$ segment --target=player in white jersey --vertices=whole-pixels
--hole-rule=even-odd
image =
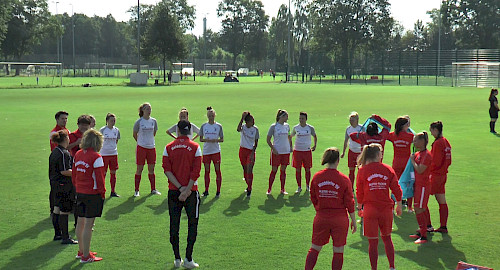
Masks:
[[[140,118],[135,122],[133,129],[133,137],[137,142],[136,159],[137,169],[135,175],[135,191],[134,196],[136,197],[140,196],[139,189],[143,168],[147,159],[148,167],[148,176],[151,186],[151,194],[156,195],[162,195],[156,188],[155,183],[155,175],[154,170],[156,162],[155,137],[158,127],[156,119],[151,117],[151,113],[152,109],[150,103],[143,103],[139,108],[139,114]]]
[[[255,163],[255,152],[258,145],[259,136],[259,132],[258,128],[254,124],[254,117],[247,111],[242,113],[242,117],[238,125],[237,130],[240,134],[241,137],[240,142],[239,156],[240,162],[242,166],[244,175],[244,179],[248,185],[246,190],[248,199],[251,195],[253,179],[253,167]],[[243,125],[243,121],[245,121],[245,125]]]
[[[267,192],[267,196],[271,194],[272,185],[274,181],[279,165],[280,167],[280,176],[281,188],[280,193],[285,195],[289,194],[285,190],[286,172],[286,168],[289,163],[289,158],[292,147],[292,143],[290,135],[290,127],[286,122],[288,119],[288,113],[284,110],[279,109],[277,113],[276,119],[276,123],[272,124],[269,129],[267,136],[267,142],[271,149],[271,159],[270,161],[272,168],[269,178],[269,187]],[[271,142],[271,138],[273,138],[273,142]]]
[[[194,141],[199,135],[200,130],[195,124],[191,123],[191,127],[190,132],[187,136],[188,136],[188,138]],[[174,139],[178,138],[172,134],[175,133],[178,137],[179,133],[177,123],[173,125],[165,132]],[[189,121],[188,112],[187,108],[182,108],[179,113],[179,121]]]
[[[347,147],[349,142],[348,162],[349,172],[349,178],[353,188],[354,186],[355,175],[355,171],[357,164],[357,158],[361,152],[361,145],[358,143],[350,139],[350,134],[356,132],[360,132],[364,131],[363,125],[359,125],[359,115],[356,111],[352,111],[349,117],[349,121],[350,125],[346,128],[343,152],[340,158],[344,158]]]
[[[100,131],[104,138],[102,147],[100,153],[103,159],[104,164],[104,168],[105,174],[109,166],[110,174],[111,197],[121,197],[115,192],[116,178],[116,170],[119,168],[118,163],[117,154],[118,156],[117,145],[118,141],[120,138],[120,133],[119,129],[115,126],[116,120],[116,116],[110,112],[106,116],[106,126],[101,127]]]
[[[308,116],[306,112],[300,112],[299,117],[299,124],[293,127],[291,134],[291,138],[292,137],[296,136],[293,152],[292,160],[292,165],[296,170],[296,179],[298,187],[296,193],[300,193],[302,191],[301,182],[301,169],[303,166],[305,171],[306,185],[306,191],[309,191],[309,186],[311,178],[311,174],[310,170],[312,167],[312,151],[315,151],[317,143],[317,138],[315,130],[313,126],[307,124],[307,120]],[[311,137],[315,138],[314,139],[314,144],[311,148]]]
[[[203,142],[203,162],[205,170],[205,176],[204,174],[205,184],[205,190],[203,196],[209,196],[210,174],[210,163],[213,162],[216,174],[216,180],[217,188],[216,197],[220,197],[220,191],[222,179],[220,167],[221,159],[220,151],[221,152],[219,143],[224,141],[223,129],[220,123],[215,122],[216,112],[212,107],[207,107],[207,114],[208,122],[203,124],[200,129],[199,135],[200,137],[200,142]]]

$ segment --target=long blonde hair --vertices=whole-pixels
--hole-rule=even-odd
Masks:
[[[377,158],[379,153],[383,151],[383,149],[381,145],[377,143],[372,143],[364,146],[362,151],[357,160],[358,166],[363,166],[367,164],[369,162],[373,162]]]
[[[103,136],[99,131],[92,129],[88,129],[83,135],[82,140],[80,146],[81,149],[85,149],[92,148],[95,152],[99,152],[101,150],[103,142]]]

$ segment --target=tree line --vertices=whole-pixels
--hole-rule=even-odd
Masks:
[[[170,62],[189,58],[210,59],[230,62],[233,69],[245,62],[275,58],[277,70],[285,70],[288,62],[288,46],[292,47],[289,65],[295,67],[312,66],[323,61],[335,62],[336,66],[348,68],[357,54],[375,53],[384,50],[420,51],[441,49],[445,50],[464,49],[500,49],[500,0],[443,0],[440,8],[427,11],[432,21],[425,24],[420,20],[415,23],[413,29],[406,30],[392,17],[389,2],[384,0],[292,0],[293,8],[282,4],[277,14],[271,18],[265,13],[262,2],[257,0],[221,0],[217,7],[217,14],[222,22],[221,29],[218,33],[208,29],[201,37],[187,33],[194,27],[195,9],[184,0],[163,0],[154,5],[140,5],[140,22],[137,21],[137,6],[129,8],[131,19],[126,22],[118,22],[110,15],[103,17],[89,17],[83,14],[52,14],[48,11],[47,0],[0,0],[0,55],[4,60],[17,61],[28,54],[55,54],[58,40],[62,40],[62,51],[66,54],[73,50],[72,35],[74,31],[75,52],[79,55],[96,55],[100,57],[119,58],[128,63],[134,63],[137,56],[137,28],[140,24],[141,58],[158,62],[165,68]],[[290,44],[288,37],[291,33]]]

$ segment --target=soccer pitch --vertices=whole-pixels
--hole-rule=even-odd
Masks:
[[[215,200],[215,180],[211,186],[211,195],[202,199],[198,236],[193,256],[202,269],[303,269],[307,252],[310,247],[314,210],[307,193],[293,194],[297,187],[294,169],[288,166],[286,188],[290,195],[279,196],[279,177],[274,183],[272,196],[266,196],[270,168],[269,161],[270,150],[265,141],[268,128],[275,120],[277,109],[286,109],[290,115],[288,123],[292,126],[298,124],[299,111],[308,111],[308,123],[314,126],[318,135],[318,148],[313,154],[313,173],[321,169],[320,158],[325,148],[336,145],[341,151],[350,111],[359,111],[361,122],[375,112],[393,123],[399,115],[411,115],[411,126],[414,131],[428,130],[430,122],[441,120],[444,124],[443,134],[451,142],[453,162],[448,175],[447,198],[450,211],[448,226],[449,234],[432,233],[428,243],[416,246],[408,236],[418,227],[415,215],[405,212],[394,220],[393,237],[396,269],[455,269],[459,260],[495,268],[500,268],[499,247],[500,212],[496,198],[500,192],[498,168],[500,138],[488,132],[488,89],[463,88],[310,84],[249,83],[245,84],[218,84],[145,87],[106,86],[89,88],[75,87],[0,90],[1,119],[5,122],[0,132],[1,163],[0,180],[2,213],[0,221],[0,269],[58,269],[81,268],[75,257],[78,246],[64,246],[52,240],[53,234],[48,205],[49,182],[48,178],[49,132],[55,126],[54,114],[59,110],[69,111],[68,129],[74,132],[79,114],[93,114],[97,119],[96,129],[103,126],[106,113],[115,112],[122,139],[118,142],[119,162],[116,190],[122,197],[109,199],[109,176],[105,181],[108,190],[102,218],[96,219],[91,247],[103,260],[88,266],[97,269],[172,269],[174,258],[168,235],[169,221],[166,195],[169,188],[161,166],[163,147],[172,140],[164,131],[178,120],[178,112],[181,107],[188,107],[190,121],[199,126],[206,121],[206,106],[212,106],[217,112],[216,121],[223,125],[225,138],[221,146],[223,183],[221,197]],[[138,117],[137,109],[142,102],[151,102],[152,116],[158,120],[159,130],[156,137],[157,164],[156,169],[157,188],[164,195],[148,196],[149,182],[144,171],[141,184],[141,197],[134,198],[135,142],[132,136],[133,124]],[[241,167],[238,159],[239,135],[236,129],[243,110],[250,110],[261,133],[254,172],[254,185],[251,199],[245,198]],[[368,242],[359,232],[348,236],[344,254],[344,269],[369,269]],[[320,253],[316,269],[330,269],[332,254],[331,241]],[[438,204],[432,195],[429,201],[432,223],[436,228],[439,224]],[[183,257],[186,243],[187,221],[184,213],[181,222],[181,253]],[[379,246],[379,269],[389,269],[381,240]],[[388,141],[383,162],[391,164],[393,152],[392,144]],[[338,166],[343,173],[348,174],[347,161],[345,157]],[[201,192],[204,186],[203,167],[199,183]],[[216,175],[212,166],[212,181]],[[70,228],[74,220],[70,216]]]

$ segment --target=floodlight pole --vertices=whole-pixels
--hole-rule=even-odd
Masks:
[[[291,54],[291,21],[291,1],[289,0],[288,11],[288,42],[287,63],[287,68],[286,77],[286,81],[289,81],[290,72]]]
[[[57,46],[57,62],[60,62],[60,58],[59,53],[60,52],[59,45],[59,37],[58,37],[56,42]],[[58,3],[60,2],[55,2],[56,6],[56,17],[58,14]]]
[[[140,62],[140,0],[138,0],[137,3],[138,3],[137,8],[137,51],[138,55],[137,62],[137,73],[140,73],[141,69]]]
[[[439,76],[440,70],[441,45],[441,8],[442,2],[440,2],[438,13],[438,50],[437,54],[438,62],[437,64],[438,68],[437,76]]]
[[[73,70],[73,74],[75,78],[76,76],[75,59],[75,32],[74,15],[73,4],[70,4],[72,8],[72,46]]]

